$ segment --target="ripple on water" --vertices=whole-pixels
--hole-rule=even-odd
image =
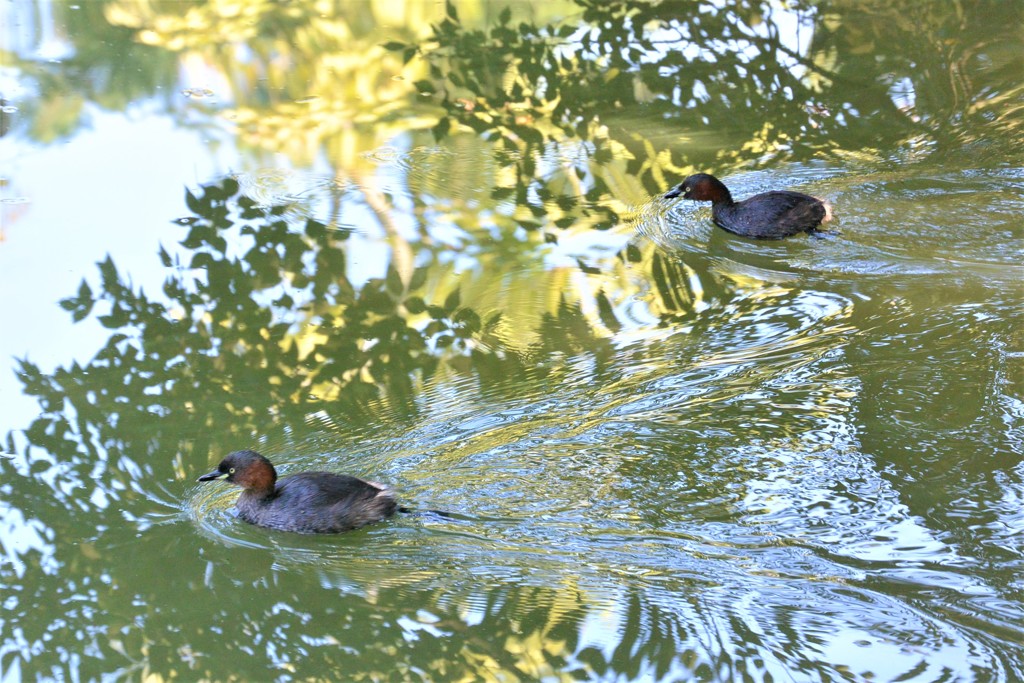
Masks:
[[[834,205],[836,220],[826,226],[831,234],[821,237],[799,236],[778,242],[763,242],[731,236],[712,225],[708,204],[682,200],[670,204],[657,196],[638,209],[635,230],[666,249],[715,254],[744,263],[753,258],[778,269],[863,274],[956,274],[998,279],[1004,282],[1021,276],[1019,267],[1023,257],[1019,216],[1024,214],[1024,186],[1019,169],[966,170],[949,173],[913,165],[897,173],[887,171],[873,174],[820,171],[814,183],[792,184],[793,168],[788,168],[772,182],[770,178],[748,174],[725,179],[736,197],[743,198],[761,191],[784,187],[821,196]]]
[[[462,499],[472,514],[453,519],[406,515],[343,535],[311,536],[274,532],[244,524],[232,515],[237,488],[196,486],[188,505],[201,532],[223,544],[265,549],[273,554],[275,571],[317,574],[323,587],[372,597],[388,590],[387,603],[428,604],[406,626],[414,631],[445,628],[436,615],[457,615],[464,623],[537,615],[576,630],[580,656],[611,661],[617,649],[644,632],[643,643],[656,634],[668,653],[691,652],[693,666],[727,666],[728,676],[810,670],[891,680],[912,674],[921,681],[942,673],[966,678],[977,665],[1000,666],[988,643],[979,639],[965,619],[935,616],[915,606],[925,587],[959,593],[972,587],[949,583],[951,572],[925,566],[943,553],[937,538],[914,541],[914,520],[887,489],[869,459],[848,451],[762,443],[686,463],[686,471],[703,470],[706,480],[692,494],[693,506],[671,485],[670,453],[659,457],[640,439],[632,470],[616,443],[636,431],[630,422],[539,415],[530,420],[487,419],[482,409],[433,432],[411,431],[408,442],[391,445],[395,455],[424,448],[424,434],[457,433],[425,466],[406,497],[415,502],[421,489],[449,488],[439,494],[447,504]],[[716,511],[710,503],[717,488],[724,494]],[[506,416],[522,415],[510,399]]]
[[[227,545],[266,549],[271,547],[265,534],[255,532],[255,526],[251,529],[243,522],[237,519],[234,506],[240,489],[233,486],[219,486],[196,484],[184,505],[187,513],[199,530],[205,535]]]
[[[233,517],[237,488],[198,486],[189,504],[201,532],[221,542],[270,550],[278,572],[317,572],[324,584],[371,595],[385,588],[414,604],[448,607],[467,622],[526,614],[539,605],[542,619],[565,615],[579,640],[578,656],[606,661],[635,645],[660,646],[728,679],[740,672],[784,678],[794,671],[813,671],[825,677],[968,678],[981,666],[1000,671],[987,620],[978,636],[963,596],[998,602],[992,586],[968,578],[959,546],[911,512],[879,464],[861,451],[855,402],[864,393],[843,352],[850,334],[854,300],[798,272],[801,268],[829,272],[852,250],[849,272],[931,272],[950,264],[873,224],[829,239],[760,243],[712,235],[705,216],[706,242],[691,240],[679,248],[709,253],[734,274],[742,267],[759,281],[730,289],[686,320],[688,327],[637,331],[634,340],[613,345],[599,365],[591,352],[567,353],[543,371],[484,388],[477,375],[441,372],[424,384],[413,408],[373,407],[374,419],[352,424],[326,410],[311,416],[311,426],[338,438],[319,437],[316,456],[295,456],[282,468],[352,471],[329,452],[360,459],[357,474],[396,484],[404,504],[455,511],[457,517],[405,516],[336,537],[299,536],[250,527]],[[418,612],[407,623],[413,635],[435,627],[431,614]],[[950,322],[944,317],[925,321],[939,335]],[[991,540],[1019,550],[1011,531]],[[865,199],[854,199],[845,209],[870,208]],[[1004,637],[1012,643],[1018,632],[1006,627]],[[937,229],[918,227],[920,240]],[[382,157],[381,164],[414,164]]]
[[[363,154],[364,158],[378,166],[378,173],[394,193],[410,193],[421,198],[434,197],[441,201],[471,201],[488,195],[491,189],[477,182],[480,177],[488,177],[488,169],[494,162],[477,153],[460,154],[458,149],[451,147],[421,146],[409,148],[388,145]]]

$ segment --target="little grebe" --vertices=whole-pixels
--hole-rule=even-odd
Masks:
[[[664,195],[666,199],[678,197],[700,201],[712,201],[712,220],[722,228],[737,235],[763,239],[779,239],[803,232],[816,232],[820,224],[831,219],[831,209],[823,200],[802,193],[787,191],[774,191],[760,194],[739,202],[734,202],[728,188],[714,176],[702,173],[689,176],[681,184]]]
[[[222,479],[244,488],[236,503],[239,517],[245,521],[263,527],[303,533],[339,533],[389,518],[398,508],[392,492],[385,486],[353,477],[324,472],[304,472],[284,477],[279,481],[271,462],[255,451],[244,450],[231,453],[221,461],[216,470],[199,477],[200,482]]]

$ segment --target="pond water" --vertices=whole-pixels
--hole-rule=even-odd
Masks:
[[[101,1],[5,3],[0,248],[0,451],[0,681],[92,679],[534,681],[825,680],[1024,681],[1024,272],[1024,85],[1024,4],[1003,2],[443,3],[397,0],[306,3]],[[194,481],[233,449],[261,450],[283,473],[327,469],[389,483],[413,512],[344,535],[306,536],[251,527],[234,516],[235,487]],[[785,188],[822,196],[836,208],[827,233],[769,242],[737,238],[713,226],[708,205],[662,199],[665,189],[698,170],[723,177],[736,197]]]

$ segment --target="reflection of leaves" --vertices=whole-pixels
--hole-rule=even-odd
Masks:
[[[629,148],[632,168],[648,186],[663,187],[665,160],[635,133],[635,124],[618,125],[618,110],[622,105],[642,103],[648,116],[677,118],[685,111],[686,120],[701,120],[713,128],[737,132],[741,141],[756,139],[769,150],[784,146],[792,151],[794,140],[818,149],[832,145],[824,135],[808,135],[805,102],[812,97],[807,85],[792,74],[796,56],[786,53],[776,34],[756,28],[770,12],[759,2],[746,2],[738,11],[680,12],[678,6],[629,0],[596,3],[578,0],[585,8],[580,21],[540,25],[523,22],[513,31],[504,12],[490,31],[466,30],[452,13],[434,28],[429,49],[421,49],[434,85],[427,89],[446,110],[450,123],[440,122],[434,134],[444,135],[457,123],[482,133],[517,155],[518,188],[550,189],[537,175],[536,155],[551,146],[575,139],[588,140],[588,159],[599,168],[613,161],[615,146]],[[759,113],[780,89],[796,93],[787,101],[774,99],[773,126],[766,128]],[[589,180],[608,209],[601,171]],[[591,174],[587,163],[573,163],[572,170],[581,180]],[[680,43],[700,47],[685,59],[676,46]],[[389,48],[398,52],[408,47],[394,42]],[[734,44],[720,41],[726,35],[737,37]],[[597,133],[603,127],[612,137]],[[741,109],[754,115],[738,115]]]
[[[100,263],[97,284],[82,283],[76,294],[60,302],[76,321],[93,315],[111,334],[90,363],[46,374],[24,361],[19,374],[27,394],[37,397],[44,412],[26,432],[31,443],[61,456],[60,477],[107,491],[122,488],[141,471],[138,465],[94,470],[94,456],[80,453],[95,438],[110,452],[123,448],[137,457],[160,442],[173,443],[188,434],[200,458],[221,439],[231,441],[305,420],[308,413],[324,409],[361,414],[372,400],[413,407],[414,383],[431,378],[445,361],[457,372],[475,372],[485,382],[501,382],[535,371],[545,372],[546,360],[584,351],[608,354],[609,342],[596,332],[578,302],[564,297],[551,314],[541,315],[534,340],[515,350],[506,346],[498,332],[506,312],[492,309],[485,317],[466,301],[461,287],[438,283],[427,266],[404,273],[393,263],[382,277],[354,283],[348,275],[347,234],[314,219],[286,219],[284,207],[256,205],[231,178],[187,193],[184,201],[196,214],[184,222],[183,253],[172,255],[161,246],[158,259],[169,270],[159,299],[132,285],[109,256]],[[618,325],[612,303],[602,291],[597,299],[601,322],[612,330]],[[148,445],[141,449],[123,429],[114,430],[128,411]],[[215,425],[229,433],[210,432]]]
[[[65,299],[60,301],[60,306],[71,313],[74,321],[78,322],[87,317],[92,309],[94,302],[91,289],[87,283],[83,281],[80,286],[77,296]]]
[[[90,363],[62,368],[48,375],[26,361],[18,372],[28,394],[37,398],[44,413],[25,431],[31,444],[57,456],[60,465],[40,465],[69,486],[95,489],[100,499],[117,496],[146,470],[147,453],[188,438],[197,457],[206,460],[206,451],[306,420],[309,413],[326,409],[361,415],[374,400],[414,410],[415,383],[432,378],[444,362],[455,373],[475,373],[483,383],[513,387],[508,380],[557,372],[567,355],[594,354],[596,373],[602,372],[613,349],[606,333],[622,328],[617,315],[625,294],[599,286],[591,292],[568,290],[530,322],[500,302],[483,316],[469,299],[479,296],[470,283],[438,281],[431,267],[389,265],[382,277],[354,283],[348,273],[347,233],[310,217],[298,220],[283,206],[263,206],[241,193],[238,182],[231,178],[187,193],[184,201],[195,214],[177,222],[184,227],[183,251],[173,255],[161,246],[158,259],[169,271],[158,299],[131,284],[109,256],[98,265],[98,283],[82,283],[75,294],[60,303],[77,321],[93,315],[111,334]],[[677,291],[681,273],[655,274],[660,295],[667,303]],[[541,201],[565,210],[576,210],[576,199],[545,190],[536,194]],[[640,251],[631,246],[620,260],[645,266]],[[95,467],[101,452],[121,467]],[[596,282],[607,278],[600,266],[587,265]],[[686,295],[669,309],[688,310]],[[515,258],[522,257],[522,243],[516,242]],[[59,506],[68,494],[58,491],[56,501]],[[507,248],[498,240],[495,253]]]
[[[20,661],[40,670],[68,668],[88,680],[103,678],[129,653],[143,660],[147,671],[181,673],[198,680],[264,680],[288,661],[288,679],[320,679],[327,672],[347,671],[352,680],[585,680],[594,678],[586,660],[575,656],[584,624],[609,613],[586,602],[589,594],[563,586],[537,587],[514,584],[488,585],[486,591],[431,587],[374,585],[372,599],[348,593],[339,604],[337,590],[325,585],[311,595],[330,606],[311,605],[309,579],[305,572],[273,571],[263,553],[240,554],[240,549],[205,548],[215,562],[232,565],[230,578],[215,571],[212,583],[218,599],[203,611],[203,619],[181,620],[177,628],[159,628],[167,623],[166,594],[184,595],[197,589],[193,576],[168,574],[160,565],[168,560],[162,553],[140,553],[137,571],[114,582],[99,582],[86,593],[46,610],[33,609],[36,600],[67,592],[64,575],[41,576],[38,584],[27,586],[7,614],[17,620],[21,641],[41,645],[29,653],[5,653],[4,666]],[[190,553],[197,552],[193,542],[181,538],[180,526],[151,529],[164,548]],[[52,631],[70,627],[94,636],[94,645],[83,652],[69,653],[72,644],[52,639]],[[213,630],[223,655],[211,656],[201,647]],[[91,569],[86,551],[75,561],[86,565],[75,570],[85,575]],[[261,590],[270,574],[273,578],[275,591]],[[253,632],[273,634],[273,638],[253,638]],[[165,577],[157,590],[153,576]],[[655,655],[647,648],[635,658]],[[674,649],[655,654],[672,657]],[[356,664],[351,653],[361,653]],[[366,647],[368,636],[375,646]]]
[[[1000,64],[1005,60],[988,56],[993,26],[1019,26],[1020,8],[1012,3],[981,3],[987,10],[959,14],[939,5],[871,3],[868,10],[856,4],[831,8],[829,15],[799,8],[782,9],[761,0],[748,0],[714,11],[689,3],[652,3],[645,0],[576,0],[584,9],[581,17],[545,25],[523,22],[513,28],[507,11],[487,30],[470,30],[451,11],[418,49],[432,82],[417,88],[444,108],[445,115],[433,130],[438,137],[469,127],[512,155],[516,185],[496,187],[496,200],[514,194],[520,207],[542,208],[558,228],[585,223],[599,228],[614,222],[620,207],[606,185],[614,160],[621,158],[647,191],[658,191],[693,165],[720,170],[743,163],[801,159],[835,150],[893,149],[912,136],[943,134],[937,123],[959,125],[969,99],[956,92],[932,102],[920,96],[911,106],[889,91],[894,80],[902,78],[927,91],[944,91],[946,81],[961,83],[964,65],[947,53],[944,36],[965,26],[978,36],[973,50]],[[681,164],[646,138],[638,120],[661,120],[686,135],[715,130],[720,140],[717,150],[686,149]],[[809,51],[798,54],[783,38],[785,24],[794,19],[813,25]],[[582,140],[586,153],[555,168],[539,162],[575,145]],[[1013,97],[991,97],[976,87],[977,109],[1000,108]],[[1018,127],[1012,114],[997,125],[1006,131]],[[559,200],[584,198],[587,203],[569,209]],[[387,48],[409,54],[410,46],[395,41]],[[982,19],[990,12],[1006,17],[1002,24]],[[932,64],[928,69],[907,67],[915,62]],[[836,31],[833,27],[858,26],[857,30]]]
[[[416,375],[429,378],[444,355],[469,355],[473,336],[481,330],[479,314],[462,304],[457,288],[447,295],[441,307],[426,303],[420,290],[428,283],[425,269],[415,270],[407,284],[393,266],[384,278],[354,284],[346,274],[345,232],[331,230],[314,219],[294,227],[282,215],[281,207],[260,207],[239,192],[238,182],[231,179],[186,194],[186,203],[195,213],[182,244],[191,254],[173,258],[161,247],[160,260],[168,268],[182,260],[189,268],[173,267],[163,286],[164,299],[154,299],[128,282],[109,256],[100,263],[98,287],[83,282],[75,295],[60,302],[76,321],[92,315],[112,334],[87,367],[72,366],[47,375],[25,360],[18,371],[27,394],[37,397],[44,412],[25,432],[31,443],[61,457],[60,477],[112,493],[138,472],[138,466],[95,470],[92,457],[77,452],[96,437],[108,452],[132,437],[121,429],[113,430],[127,411],[150,444],[179,441],[179,434],[203,434],[216,424],[237,435],[266,432],[271,425],[305,420],[305,414],[328,403],[339,409],[363,410],[366,402],[381,397],[408,404]],[[421,320],[429,309],[433,319]]]

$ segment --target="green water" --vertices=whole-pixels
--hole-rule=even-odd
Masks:
[[[669,3],[475,2],[202,3],[203,2],[5,2],[0,247],[0,438],[0,680],[653,681],[809,680],[1024,681],[1024,348],[1021,268],[1024,206],[1024,5],[1008,2]],[[320,468],[392,484],[405,506],[452,515],[411,514],[340,536],[303,536],[250,527],[233,516],[237,488],[194,481],[233,449],[259,449],[285,474]],[[744,240],[713,227],[708,206],[659,198],[663,191],[696,170],[720,175],[737,197],[782,187],[816,194],[836,207],[828,234],[771,242]]]

